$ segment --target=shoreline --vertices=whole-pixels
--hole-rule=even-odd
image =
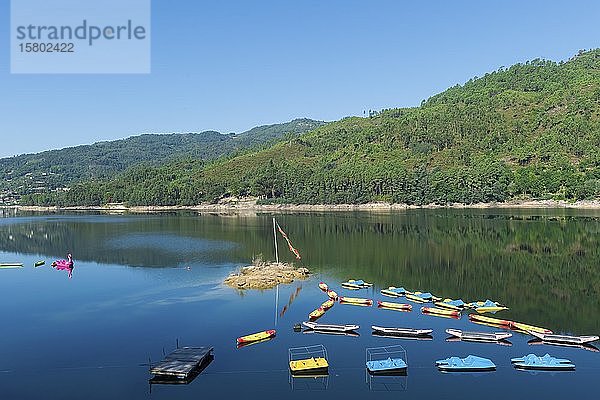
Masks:
[[[110,213],[147,213],[181,211],[191,211],[201,213],[260,212],[347,212],[366,211],[377,212],[400,211],[420,209],[507,209],[511,208],[524,209],[571,209],[600,210],[600,200],[570,202],[561,200],[523,200],[498,203],[475,203],[471,204],[453,203],[443,205],[431,204],[418,206],[414,205],[391,203],[341,204],[267,204],[263,205],[259,204],[254,200],[231,201],[215,204],[202,204],[194,206],[128,206],[121,204],[110,204],[102,206],[77,206],[65,207],[21,206],[17,205],[9,206],[0,206],[3,209],[13,209],[17,211],[44,212],[78,211],[82,212],[99,211]]]

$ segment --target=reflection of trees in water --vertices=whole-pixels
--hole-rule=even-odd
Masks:
[[[596,217],[570,217],[544,210],[545,216],[533,215],[535,211],[501,215],[488,212],[456,210],[452,211],[429,210],[387,215],[350,213],[281,215],[278,220],[300,250],[305,264],[314,269],[327,270],[341,281],[351,278],[372,281],[383,288],[392,285],[429,291],[442,296],[472,300],[488,298],[506,303],[512,308],[498,316],[580,333],[592,333],[600,330],[600,322],[595,316],[600,312],[600,219]],[[262,253],[267,258],[272,258],[272,229],[270,216],[222,216],[181,214],[156,216],[56,218],[29,220],[0,228],[0,248],[6,251],[63,257],[70,250],[76,259],[126,265],[160,267],[198,261],[209,263],[249,262],[254,254]],[[291,261],[292,257],[283,245],[280,253],[284,260]],[[211,246],[223,242],[238,244],[231,247]],[[127,243],[131,235],[138,235],[137,239]],[[115,241],[122,241],[122,246],[115,246]]]
[[[40,219],[4,226],[0,233],[0,248],[6,251],[30,254],[42,254],[52,257],[64,257],[67,252],[71,252],[76,260],[144,267],[172,267],[182,263],[198,261],[220,263],[226,258],[226,262],[243,262],[245,259],[239,247],[214,241],[203,242],[202,238],[218,233],[219,225],[214,225],[209,229],[197,218],[154,217],[145,217],[121,218],[112,222],[110,217],[81,218],[51,219]],[[187,240],[187,248],[182,252],[180,244]],[[160,235],[171,242],[166,244],[160,241]],[[137,238],[128,244],[129,237]],[[218,254],[227,251],[227,257]],[[145,235],[139,240],[139,234]]]
[[[493,218],[469,214],[467,218],[454,215],[436,217],[433,212],[417,212],[391,217],[373,217],[354,230],[351,222],[342,220],[324,229],[332,234],[319,237],[317,254],[331,251],[336,255],[327,261],[341,281],[350,278],[373,281],[384,287],[391,285],[428,291],[444,296],[468,300],[492,298],[506,303],[513,309],[500,315],[539,324],[546,324],[555,329],[576,329],[582,333],[600,330],[600,320],[590,317],[600,312],[600,224],[598,218],[535,218],[511,216]]]
[[[12,208],[0,208],[0,218],[13,217],[17,215],[17,213],[16,209]]]

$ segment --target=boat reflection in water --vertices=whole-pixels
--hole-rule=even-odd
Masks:
[[[379,392],[387,392],[406,391],[407,389],[408,376],[406,371],[402,372],[389,373],[384,375],[374,375],[370,374],[366,370],[366,383],[368,386],[370,391]]]
[[[376,332],[372,332],[372,336],[378,337],[395,339],[412,340],[418,340],[429,341],[433,339],[432,335],[410,336],[405,335],[389,334],[382,333]]]
[[[320,390],[322,391],[328,389],[329,377],[328,373],[314,374],[306,374],[298,375],[289,373],[288,382],[292,390],[297,391],[316,391]]]
[[[352,337],[358,337],[361,335],[360,334],[354,331],[345,331],[347,332],[339,331],[323,331],[310,329],[306,329],[302,331],[302,333],[307,334],[314,334],[312,333],[331,335],[345,336]]]
[[[512,346],[511,342],[507,340],[503,340],[493,341],[489,340],[491,341],[478,341],[478,343],[487,343],[496,344],[504,346]],[[473,342],[470,340],[462,339],[458,337],[449,337],[444,341],[449,342]]]

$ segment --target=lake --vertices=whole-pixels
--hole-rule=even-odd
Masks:
[[[325,393],[354,398],[390,398],[416,396],[432,398],[522,398],[527,393],[542,397],[593,398],[600,369],[600,353],[587,349],[530,344],[531,336],[514,332],[509,345],[447,341],[446,328],[491,332],[498,329],[471,323],[464,314],[460,320],[422,315],[415,303],[412,313],[336,304],[318,322],[360,324],[357,337],[294,332],[292,327],[327,298],[316,286],[322,279],[341,295],[391,301],[378,291],[391,285],[467,300],[496,300],[511,307],[495,316],[543,326],[558,332],[581,335],[600,334],[600,210],[454,210],[438,209],[391,213],[342,213],[280,214],[275,217],[303,256],[301,264],[314,272],[310,279],[261,291],[238,291],[222,285],[223,278],[258,255],[273,259],[272,214],[219,215],[186,213],[135,215],[54,214],[38,215],[3,213],[0,219],[0,262],[24,262],[21,269],[0,269],[1,316],[0,355],[0,396],[4,399],[186,399],[216,396],[298,398]],[[148,368],[177,346],[214,346],[215,360],[189,385],[150,385]],[[322,343],[327,349],[330,366],[329,377],[291,379],[288,372],[288,348]],[[365,348],[401,344],[407,352],[408,370],[407,376],[370,378],[365,373]],[[509,359],[531,353],[571,359],[577,366],[576,372],[536,373],[516,371]],[[490,358],[498,365],[495,373],[441,374],[434,366],[435,360],[470,354]],[[409,340],[372,336],[370,325],[433,328],[433,340]],[[236,349],[236,337],[275,327],[278,335],[271,341]],[[54,259],[64,257],[71,251],[76,262],[72,277],[49,266]],[[373,288],[356,291],[343,290],[339,283],[352,278],[374,282]],[[279,249],[283,261],[294,260],[280,236]],[[32,267],[37,260],[46,260],[46,266]]]

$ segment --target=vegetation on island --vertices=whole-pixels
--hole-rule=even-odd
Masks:
[[[317,204],[362,203],[379,201],[420,205],[453,203],[502,202],[513,199],[554,199],[579,200],[600,198],[600,49],[581,52],[568,61],[559,63],[538,59],[498,70],[453,87],[424,101],[419,107],[382,110],[366,118],[352,117],[321,126],[309,132],[282,140],[267,148],[205,163],[195,158],[157,166],[137,167],[109,180],[92,180],[73,185],[69,191],[59,194],[26,196],[24,203],[40,205],[99,205],[109,202],[124,202],[130,205],[189,205],[216,201],[233,196],[257,196],[264,202]]]

